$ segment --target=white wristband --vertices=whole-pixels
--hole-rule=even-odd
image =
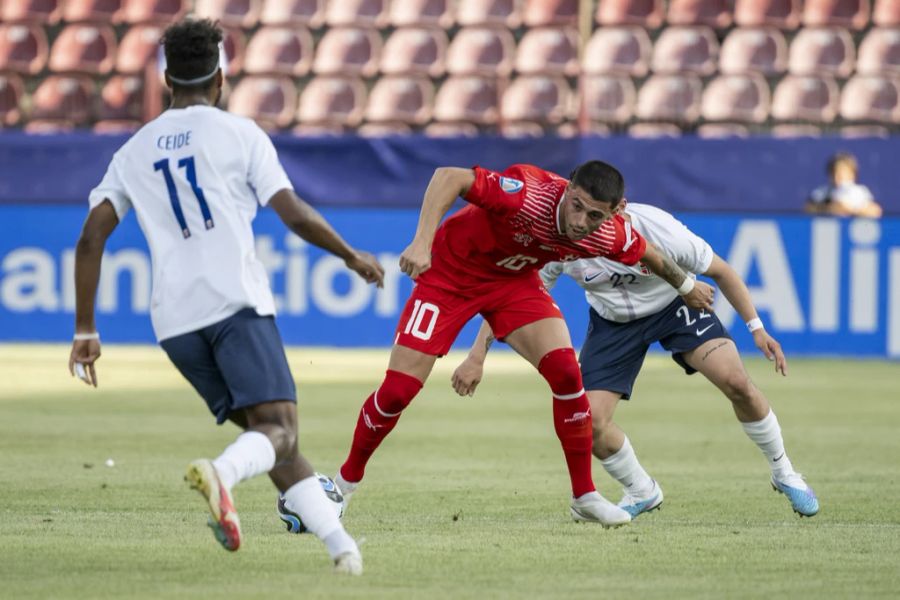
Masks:
[[[747,322],[746,325],[748,329],[751,333],[757,330],[765,328],[760,318],[754,318]]]
[[[694,289],[695,285],[695,281],[691,276],[687,276],[682,284],[677,289],[678,294],[683,296],[688,294]]]
[[[100,340],[99,332],[93,332],[91,333],[75,333],[73,337],[73,341],[96,340]]]

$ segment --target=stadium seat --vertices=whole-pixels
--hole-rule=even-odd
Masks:
[[[123,74],[134,74],[143,72],[149,63],[153,62],[159,51],[159,41],[164,29],[161,25],[147,24],[149,25],[138,25],[130,27],[121,40],[118,49],[116,61],[116,71]]]
[[[642,120],[653,121],[668,121],[680,123],[692,123],[696,121],[700,113],[702,85],[699,78],[694,75],[653,75],[643,84],[638,93],[636,109],[636,116]]]
[[[325,0],[265,0],[260,18],[262,24],[269,25],[303,26],[316,29],[323,25],[325,14]]]
[[[297,102],[297,93],[292,79],[284,77],[249,76],[241,79],[232,92],[228,102],[228,110],[238,115],[252,118],[262,127],[267,130],[282,129],[287,127],[293,119]]]
[[[517,51],[515,63],[515,68],[519,73],[528,74],[541,74],[575,76],[579,73],[578,48],[578,30],[571,28],[547,27],[528,30],[520,41]]]
[[[108,23],[112,21],[113,15],[122,8],[122,0],[65,0],[62,4],[62,19],[67,22],[95,22]]]
[[[725,29],[732,24],[732,3],[728,0],[670,0],[667,15],[667,22],[671,25],[703,25],[718,29]]]
[[[123,0],[122,8],[113,17],[113,22],[122,22],[134,24],[152,22],[167,25],[180,19],[187,12],[189,5],[188,0]]]
[[[645,122],[631,125],[628,129],[628,136],[636,138],[680,137],[683,133],[680,127],[671,123]]]
[[[480,134],[478,126],[473,123],[463,122],[445,122],[435,121],[426,126],[423,132],[427,137],[440,138],[471,137],[476,137]]]
[[[873,121],[883,123],[900,123],[900,82],[885,77],[857,75],[849,80],[845,85],[841,95],[840,110],[840,116],[849,121]]]
[[[141,120],[119,120],[111,119],[109,120],[101,120],[94,123],[92,130],[94,133],[102,135],[117,135],[136,132],[142,125]]]
[[[738,74],[748,72],[758,72],[768,76],[780,75],[786,71],[788,59],[788,47],[783,34],[776,28],[735,28],[727,36],[722,45],[719,57],[719,70],[725,74]]]
[[[490,125],[497,122],[499,115],[499,88],[497,79],[492,77],[469,76],[452,76],[446,79],[437,92],[435,100],[434,116],[436,120],[447,122],[470,122],[482,125]]]
[[[42,71],[47,62],[48,54],[48,44],[46,35],[43,28],[37,25],[21,24],[0,24],[0,71],[11,71],[26,74],[36,74]]]
[[[516,122],[505,122],[501,125],[500,130],[501,136],[508,138],[534,138],[543,137],[548,134],[543,125],[539,123],[531,121],[520,121]]]
[[[868,23],[870,11],[870,5],[869,0],[805,0],[801,23],[805,26],[840,26],[858,30],[863,29]]]
[[[590,122],[581,126],[580,131],[581,135],[586,136],[594,136],[607,137],[613,134],[613,130],[609,126],[598,123]]]
[[[770,101],[770,95],[767,81],[759,74],[745,74],[743,75],[720,75],[708,83],[702,97],[701,116],[705,119],[711,121],[726,121],[748,123],[763,123],[768,117]]]
[[[672,26],[664,29],[654,45],[651,65],[654,72],[659,73],[695,73],[701,75],[710,75],[716,71],[719,47],[718,42],[712,30],[704,26],[690,27]]]
[[[591,123],[611,123],[622,124],[627,122],[633,115],[636,96],[635,88],[631,79],[625,76],[603,75],[587,75],[582,78],[582,92],[581,96],[582,104],[582,112]]]
[[[293,127],[291,131],[294,135],[302,137],[327,137],[338,136],[346,134],[348,130],[340,125],[318,124],[305,124],[301,123]]]
[[[409,124],[397,122],[379,122],[375,123],[365,123],[356,130],[357,135],[364,137],[382,137],[404,135],[408,135],[412,133],[412,129]]]
[[[882,74],[896,76],[900,75],[900,29],[873,28],[860,43],[856,69],[859,74],[875,75]]]
[[[395,0],[391,2],[388,17],[389,23],[394,27],[419,26],[437,27],[446,29],[452,26],[454,21],[451,0],[404,0],[399,2]]]
[[[517,77],[503,93],[501,100],[501,115],[504,122],[529,121],[539,122],[543,124],[559,124],[571,114],[571,91],[564,78],[535,75]]]
[[[98,111],[98,118],[110,120],[140,120],[143,116],[143,102],[144,86],[142,77],[132,76],[114,75],[102,86]]]
[[[605,73],[620,74],[626,74],[636,77],[644,77],[648,72],[652,46],[649,36],[643,28],[635,27],[603,27],[596,30],[585,46],[582,62],[582,71],[587,74],[601,74]]]
[[[514,59],[515,43],[512,33],[504,28],[480,27],[463,27],[454,37],[450,44],[447,54],[447,69],[449,73],[458,75],[473,74],[506,76],[511,73]]]
[[[422,125],[431,118],[434,96],[434,89],[432,83],[425,77],[383,76],[377,80],[369,95],[365,115],[366,121],[388,123],[392,122]]]
[[[895,0],[875,0],[874,11],[873,9],[872,20],[875,25],[881,27],[896,27],[900,26],[900,3]]]
[[[84,123],[77,124],[69,119],[62,118],[58,119],[31,119],[24,124],[23,130],[27,133],[41,135],[46,134],[50,135],[64,133],[68,133],[74,130],[77,125],[84,125]]]
[[[196,0],[194,12],[197,17],[208,18],[225,26],[239,27],[247,29],[255,27],[259,21],[260,14],[262,9],[262,0]]]
[[[395,30],[385,43],[381,56],[380,71],[386,74],[424,74],[434,77],[441,77],[445,71],[445,60],[448,44],[447,34],[442,29],[409,27]]]
[[[224,38],[223,39],[223,44],[226,60],[224,67],[224,71],[227,76],[235,76],[241,74],[243,68],[243,64],[247,42],[246,38],[242,30],[238,28],[223,27]]]
[[[329,0],[326,5],[325,20],[327,25],[332,26],[379,27],[387,25],[387,8],[388,0]]]
[[[846,29],[840,28],[823,28],[805,27],[798,31],[790,46],[789,70],[792,74],[800,75],[826,74],[844,78],[850,75],[854,69],[855,63],[855,48],[852,37]]]
[[[462,26],[493,25],[513,29],[518,28],[521,23],[521,16],[517,8],[517,0],[459,0],[457,7],[456,22]]]
[[[297,112],[297,118],[302,124],[327,126],[354,127],[361,122],[366,106],[366,88],[361,79],[336,76],[319,76],[310,80],[302,91]]]
[[[777,138],[791,138],[814,137],[821,137],[823,133],[821,128],[813,125],[791,124],[774,125],[770,131],[771,136]]]
[[[523,24],[527,27],[556,26],[576,26],[578,18],[579,0],[524,0],[522,11]]]
[[[595,15],[596,22],[601,25],[636,25],[655,30],[663,24],[664,14],[663,0],[599,0],[598,6]]]
[[[32,95],[31,119],[67,121],[74,125],[80,125],[86,123],[92,116],[92,104],[94,96],[94,82],[90,77],[69,75],[51,75],[42,80]]]
[[[734,20],[737,25],[743,27],[755,27],[766,26],[775,27],[782,30],[794,30],[799,26],[801,15],[801,0],[735,0],[735,15]]]
[[[775,119],[785,121],[794,121],[798,120],[819,123],[829,123],[837,116],[838,100],[838,86],[832,77],[801,76],[787,75],[776,87],[772,98],[771,114]]]
[[[381,47],[381,38],[376,30],[355,28],[336,27],[328,30],[318,43],[313,66],[313,70],[319,74],[360,74],[364,76],[373,76],[377,71]]]
[[[706,139],[739,138],[744,138],[749,136],[749,128],[745,125],[730,123],[708,123],[699,126],[696,131],[698,137]]]
[[[24,83],[19,75],[8,73],[6,74],[0,73],[0,127],[8,127],[17,125],[22,117],[22,103],[25,93]]]
[[[244,56],[243,68],[245,73],[256,75],[268,74],[275,75],[302,76],[309,72],[313,58],[313,38],[309,31],[301,27],[282,27],[266,26],[259,29],[249,41]]]
[[[888,127],[876,125],[852,125],[843,127],[840,130],[841,137],[848,138],[887,138],[891,136],[891,131]]]
[[[53,25],[59,21],[64,2],[60,0],[3,0],[0,4],[0,22],[12,23],[29,22]]]
[[[108,74],[113,68],[115,64],[117,44],[115,34],[111,27],[81,23],[68,25],[60,32],[51,47],[48,68],[55,72],[81,72],[96,75]]]

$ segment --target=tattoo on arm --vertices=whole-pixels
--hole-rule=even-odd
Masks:
[[[489,334],[486,339],[485,342],[485,353],[487,353],[496,338],[492,335],[494,334]]]
[[[677,288],[682,284],[687,276],[685,272],[667,255],[661,252],[660,253],[662,260],[662,273],[658,274],[661,277],[671,285]]]

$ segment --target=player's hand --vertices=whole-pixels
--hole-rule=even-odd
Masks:
[[[715,296],[715,288],[704,282],[700,281],[696,281],[693,289],[687,294],[682,297],[685,303],[690,307],[699,310],[704,310],[708,312],[713,312],[713,303]]]
[[[754,342],[767,359],[775,362],[775,370],[785,376],[787,375],[787,371],[786,359],[779,343],[766,332],[766,330],[761,328],[756,330],[752,333]]]
[[[94,363],[101,357],[101,348],[100,341],[96,339],[89,340],[74,340],[69,359],[69,371],[74,376],[77,374],[79,378],[87,384],[97,388],[98,382]]]
[[[373,255],[367,252],[357,252],[353,257],[345,261],[346,266],[358,274],[369,283],[375,283],[378,288],[383,288],[384,268]]]
[[[475,391],[483,376],[483,363],[476,360],[468,356],[457,368],[453,373],[451,379],[452,385],[455,391],[461,396],[473,396]]]
[[[402,272],[415,279],[422,273],[428,270],[431,265],[431,253],[430,248],[414,240],[400,255],[399,264]]]

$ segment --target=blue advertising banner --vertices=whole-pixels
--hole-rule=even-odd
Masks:
[[[900,358],[900,218],[877,221],[824,218],[681,214],[682,220],[716,249],[747,282],[765,324],[790,355],[835,355]],[[267,267],[279,306],[279,324],[286,342],[295,345],[358,346],[390,346],[400,311],[412,286],[397,265],[398,256],[411,238],[418,217],[415,210],[324,209],[323,213],[353,244],[376,254],[387,269],[384,289],[376,290],[349,273],[340,260],[325,254],[288,233],[272,210],[262,210],[255,223],[258,255]],[[81,206],[7,204],[0,207],[0,341],[68,341],[72,334],[74,305],[74,245],[87,210]],[[128,216],[111,237],[105,257],[97,302],[98,324],[105,342],[153,342],[148,312],[151,286],[149,255],[135,218]],[[568,320],[576,346],[583,340],[588,310],[579,288],[572,281],[562,281],[553,291]],[[753,350],[752,338],[722,297],[716,307],[741,349]],[[463,347],[472,341],[478,319],[463,332],[458,344]]]

